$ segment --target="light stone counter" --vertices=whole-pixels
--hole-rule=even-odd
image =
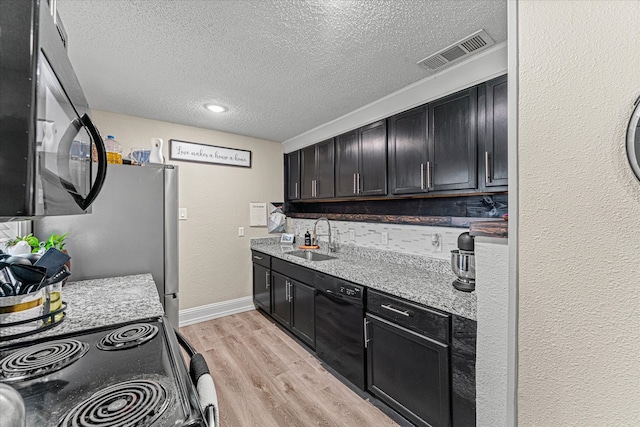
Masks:
[[[67,303],[66,317],[60,324],[46,331],[22,338],[0,342],[0,348],[14,342],[29,341],[44,337],[55,336],[103,326],[114,325],[125,322],[152,317],[162,316],[164,311],[160,302],[156,286],[151,274],[129,276],[69,282],[62,288],[62,300]]]
[[[476,321],[476,294],[458,291],[451,285],[455,277],[448,261],[430,258],[369,249],[346,245],[341,246],[338,252],[329,254],[338,257],[334,260],[310,261],[286,253],[298,249],[298,245],[280,245],[278,238],[251,238],[251,249],[324,273],[415,302]],[[327,253],[321,249],[320,252]]]

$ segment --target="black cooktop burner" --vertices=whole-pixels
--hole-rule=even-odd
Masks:
[[[102,389],[71,409],[60,423],[58,427],[89,427],[108,426],[112,427],[123,426],[139,427],[152,425],[166,409],[169,401],[166,390],[159,382],[148,380],[133,380],[119,383]]]
[[[158,332],[158,327],[147,323],[138,323],[125,326],[110,333],[103,337],[97,345],[98,348],[102,350],[120,350],[138,346],[152,339]]]
[[[89,344],[73,339],[66,339],[64,340],[53,341],[31,346],[15,352],[0,360],[0,382],[14,382],[21,381],[38,377],[57,371],[73,363],[86,354],[89,349]]]

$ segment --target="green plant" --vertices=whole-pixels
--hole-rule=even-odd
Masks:
[[[68,233],[67,233],[60,235],[53,233],[52,233],[44,243],[45,243],[44,248],[48,249],[52,247],[62,251],[63,250],[65,245],[65,240],[68,235]]]
[[[48,249],[52,247],[62,251],[65,245],[65,240],[69,233],[61,234],[57,234],[56,235],[54,231],[45,241],[41,241],[35,236],[31,233],[25,236],[19,236],[13,239],[6,243],[6,247],[10,247],[15,245],[22,241],[24,241],[30,245],[32,254],[41,250],[41,248]]]

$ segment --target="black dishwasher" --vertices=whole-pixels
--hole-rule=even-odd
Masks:
[[[363,305],[364,287],[324,274],[316,273],[314,281],[316,292],[315,300],[316,320],[316,353],[319,358],[336,371],[362,390],[365,390],[365,359],[364,336],[364,310]]]

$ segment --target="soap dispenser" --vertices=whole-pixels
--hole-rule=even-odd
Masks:
[[[307,230],[304,236],[304,245],[307,246],[311,246],[312,242],[311,241],[311,236],[308,230]]]

